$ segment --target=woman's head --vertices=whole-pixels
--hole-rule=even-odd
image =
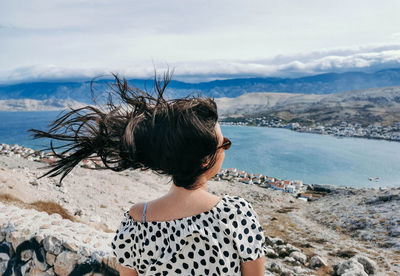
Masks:
[[[163,94],[171,76],[167,74],[163,81],[155,81],[155,89],[158,95],[154,97],[146,92],[128,86],[126,80],[121,80],[115,75],[116,83],[111,86],[114,93],[120,97],[120,104],[116,105],[110,100],[105,108],[89,106],[71,111],[61,117],[52,123],[48,132],[33,130],[35,138],[49,138],[69,142],[62,147],[62,152],[58,154],[60,158],[46,175],[51,176],[62,174],[61,180],[82,160],[90,157],[99,156],[106,167],[116,171],[132,168],[151,169],[157,172],[170,175],[175,185],[189,189],[196,188],[195,183],[198,177],[211,169],[220,168],[221,151],[217,149],[221,143],[222,135],[217,124],[218,115],[216,103],[211,98],[191,97],[169,100],[164,99]]]

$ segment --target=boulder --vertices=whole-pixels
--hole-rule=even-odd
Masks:
[[[353,258],[336,265],[334,268],[335,274],[341,276],[341,275],[350,276],[367,276],[368,274],[364,271],[364,267],[358,262],[354,259]]]
[[[282,271],[282,265],[280,263],[276,262],[272,262],[270,266],[270,269],[268,269],[272,272],[279,273],[279,275]]]
[[[66,251],[64,251],[57,256],[54,266],[54,270],[57,275],[62,276],[66,276],[70,274],[74,268],[77,263],[77,255],[74,253]]]
[[[369,275],[376,275],[378,270],[376,262],[375,262],[367,257],[362,255],[356,255],[356,256],[352,258],[356,259],[364,268],[364,271]]]
[[[46,271],[48,268],[49,267],[46,262],[45,258],[45,254],[46,254],[43,248],[40,248],[39,251],[40,256],[34,252],[33,257],[33,264],[36,269],[42,272]]]
[[[296,251],[292,252],[289,256],[293,258],[294,260],[298,261],[302,264],[305,264],[307,260],[307,256],[300,252]]]
[[[327,262],[324,259],[317,255],[313,256],[310,260],[309,265],[311,268],[317,268],[323,266],[327,266]]]
[[[53,266],[55,262],[56,256],[52,254],[47,252],[46,255],[46,260],[47,264],[50,264],[48,265]]]
[[[33,255],[33,251],[31,250],[26,250],[22,251],[20,256],[22,261],[25,262],[26,262],[31,259]]]
[[[269,246],[264,248],[265,255],[269,258],[277,258],[279,257],[277,253],[270,247]]]
[[[52,254],[57,255],[61,253],[63,249],[62,244],[62,242],[58,239],[52,236],[47,236],[43,241],[43,245],[46,251]]]

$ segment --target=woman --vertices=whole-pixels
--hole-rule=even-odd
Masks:
[[[156,98],[138,89],[129,87],[126,81],[115,76],[116,83],[113,87],[122,100],[118,107],[109,101],[107,112],[93,107],[87,107],[70,112],[54,122],[49,132],[33,130],[36,137],[46,137],[69,142],[62,154],[59,155],[60,159],[46,175],[53,176],[62,174],[61,180],[84,158],[99,156],[107,168],[118,171],[130,168],[150,169],[171,176],[173,182],[169,191],[166,195],[154,200],[135,204],[126,212],[112,243],[113,252],[120,264],[119,269],[121,275],[264,275],[264,235],[252,206],[242,198],[226,195],[221,198],[207,192],[207,181],[220,170],[226,151],[232,143],[222,135],[218,121],[216,102],[209,98],[190,97],[181,99],[165,100],[163,94],[171,76],[166,74],[163,82],[155,81]]]

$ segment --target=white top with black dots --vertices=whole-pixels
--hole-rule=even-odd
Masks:
[[[241,263],[259,258],[264,255],[264,235],[253,207],[241,197],[225,195],[219,203],[210,210],[197,215],[168,221],[152,222],[143,222],[134,221],[126,211],[124,217],[112,243],[113,253],[122,265],[136,270],[139,275],[241,275]]]

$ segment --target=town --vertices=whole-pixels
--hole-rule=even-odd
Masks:
[[[259,126],[258,127],[286,128],[294,131],[312,133],[330,135],[338,137],[354,137],[395,141],[400,141],[400,122],[395,122],[393,126],[382,126],[378,123],[364,127],[358,123],[351,124],[353,123],[342,122],[337,125],[327,124],[323,125],[317,122],[314,126],[304,126],[297,122],[291,123],[286,123],[280,119],[269,119],[266,117],[257,117],[253,118],[244,118],[232,120],[228,119],[221,120],[221,124],[228,125]]]
[[[229,169],[223,169],[214,176],[214,180],[221,181],[241,182],[242,183],[252,185],[257,185],[262,188],[267,188],[287,193],[302,200],[307,201],[315,200],[321,198],[324,193],[314,191],[313,186],[304,184],[301,180],[281,180],[277,178],[265,176],[261,174],[255,174],[235,169],[234,167]],[[34,161],[43,163],[50,164],[56,161],[54,154],[50,152],[38,151],[25,147],[17,145],[0,144],[0,155],[5,155],[11,157],[15,157],[24,158],[30,161]],[[84,159],[79,164],[80,167],[88,169],[104,169],[104,164],[98,158]]]
[[[297,198],[305,201],[309,201],[319,199],[323,196],[324,193],[315,192],[311,186],[305,184],[300,180],[281,180],[277,178],[265,176],[261,174],[255,174],[239,170],[235,168],[230,168],[228,169],[222,169],[214,178],[214,180],[219,181],[241,182],[242,183],[252,185],[257,185],[262,188],[267,188],[287,193]]]

